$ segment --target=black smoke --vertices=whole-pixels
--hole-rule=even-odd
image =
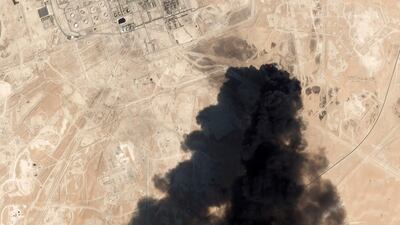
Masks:
[[[258,70],[254,67],[242,68],[231,68],[227,70],[225,83],[221,87],[217,104],[204,109],[197,115],[197,121],[201,126],[201,130],[188,134],[183,144],[183,150],[192,152],[191,159],[183,162],[163,176],[156,176],[153,180],[156,187],[166,193],[165,197],[159,200],[149,198],[140,200],[138,211],[131,220],[131,225],[298,225],[339,225],[344,223],[345,214],[334,186],[329,181],[321,179],[313,179],[311,184],[307,184],[307,179],[312,179],[327,166],[327,161],[323,154],[310,154],[305,151],[306,144],[302,137],[303,124],[298,114],[302,107],[300,82],[274,65],[263,65]]]

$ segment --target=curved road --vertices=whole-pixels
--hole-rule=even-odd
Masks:
[[[359,148],[366,140],[372,132],[376,126],[376,125],[380,118],[387,101],[387,98],[392,85],[393,79],[397,69],[397,65],[399,61],[400,55],[400,49],[397,54],[396,60],[394,66],[389,82],[384,98],[384,100],[382,106],[379,111],[377,119],[374,122],[370,129],[364,137],[351,151],[347,153],[332,164],[327,167],[324,171],[317,176],[312,179],[307,185],[307,186],[313,183],[319,179],[328,172],[336,167],[340,164],[359,149]]]

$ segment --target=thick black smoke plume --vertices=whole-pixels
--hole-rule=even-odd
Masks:
[[[297,113],[302,107],[300,82],[284,71],[277,69],[275,65],[262,65],[259,70],[253,67],[245,68],[229,68],[226,74],[226,82],[222,85],[218,98],[218,104],[204,109],[198,114],[197,121],[201,126],[201,130],[190,133],[183,144],[184,150],[193,152],[191,159],[183,162],[163,176],[153,178],[155,186],[165,192],[166,196],[159,200],[149,198],[140,201],[138,212],[131,221],[130,225],[301,225],[339,225],[344,223],[345,214],[334,186],[329,181],[318,179],[308,186],[305,179],[314,177],[328,165],[324,155],[311,155],[304,151],[305,143],[302,137],[303,124]]]

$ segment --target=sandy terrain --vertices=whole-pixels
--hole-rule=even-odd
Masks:
[[[187,133],[200,128],[196,121],[196,114],[205,107],[214,104],[226,69],[231,66],[235,67],[273,63],[290,72],[302,82],[304,107],[302,115],[307,127],[305,134],[309,152],[323,149],[330,163],[321,176],[331,180],[337,188],[347,215],[346,224],[378,225],[400,225],[400,197],[396,192],[400,187],[400,154],[396,151],[400,144],[400,13],[400,2],[393,0],[307,0],[289,1],[267,0],[182,0],[166,9],[157,1],[89,1],[67,0],[25,1],[0,0],[0,225],[90,225],[126,225],[137,210],[137,202],[145,196],[159,198],[164,195],[153,185],[153,176],[165,173],[191,154],[181,149],[181,143]]]

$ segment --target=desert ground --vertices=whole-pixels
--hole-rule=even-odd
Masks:
[[[161,0],[0,0],[0,225],[127,225],[138,208],[138,202],[147,196],[160,199],[164,194],[154,186],[153,177],[167,172],[180,162],[190,158],[190,152],[181,149],[186,134],[201,128],[195,119],[199,111],[215,103],[227,68],[273,63],[288,71],[301,81],[303,104],[301,115],[306,128],[304,132],[308,151],[323,151],[330,163],[320,176],[331,181],[336,187],[346,214],[346,225],[400,225],[400,195],[396,194],[400,187],[400,153],[396,152],[400,145],[400,1],[391,0]]]

